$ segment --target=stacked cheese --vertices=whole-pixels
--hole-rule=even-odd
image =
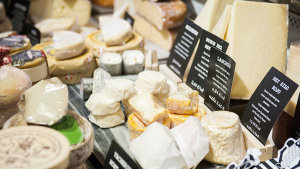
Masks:
[[[2,2],[0,2],[0,33],[3,32],[12,30],[12,25],[9,19],[8,18],[7,16],[6,18],[6,13],[5,8]]]
[[[201,119],[206,113],[205,109],[199,105],[199,93],[196,91],[181,91],[173,94],[168,97],[166,103],[166,107],[167,107],[169,111],[169,115],[171,122],[171,128],[182,123],[190,116],[194,116],[201,120]]]
[[[187,8],[184,3],[180,0],[172,1],[164,1],[162,2],[152,1],[134,0],[134,5],[136,10],[139,14],[134,14],[134,30],[140,34],[146,39],[150,40],[153,43],[165,49],[170,50],[172,46],[176,32],[175,28],[179,27],[183,22],[183,21],[186,16],[187,12]]]
[[[82,36],[77,33],[69,31],[56,31],[53,35],[53,41],[48,41],[37,45],[32,48],[37,49],[44,51],[47,57],[49,72],[51,76],[56,76],[62,81],[67,84],[76,84],[80,82],[82,78],[86,78],[92,76],[95,65],[92,52],[90,48],[85,47],[84,40]]]

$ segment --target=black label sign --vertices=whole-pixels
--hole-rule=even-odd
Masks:
[[[299,94],[297,104],[294,115],[293,124],[293,137],[297,139],[300,138],[300,92]]]
[[[11,20],[13,26],[13,30],[18,31],[16,32],[21,32],[23,31],[24,23],[27,17],[28,11],[29,11],[30,1],[28,0],[13,0],[11,3],[11,8],[9,14],[9,16]]]
[[[107,155],[102,169],[138,169],[140,168],[130,157],[122,148],[122,147],[118,145],[118,143],[113,140],[111,145],[109,149],[109,151]]]
[[[21,66],[25,64],[25,63],[33,60],[40,57],[45,57],[45,55],[42,51],[38,50],[26,50],[28,51],[24,51],[11,56],[7,56],[3,58],[3,63],[5,64],[9,64],[10,62],[12,66]]]
[[[203,30],[201,36],[200,40],[190,71],[186,82],[188,86],[195,90],[198,90],[200,95],[205,98],[205,87],[207,79],[209,68],[211,57],[211,48],[214,47],[225,53],[227,49],[229,44],[225,41],[221,39],[213,34],[207,31]]]
[[[229,110],[230,97],[232,84],[234,75],[235,66],[236,64],[234,60],[230,57],[224,53],[213,47],[212,47],[210,52],[211,52],[208,72],[207,81],[205,88],[205,103],[212,111],[223,110]]]
[[[128,21],[131,25],[132,27],[134,23],[134,19],[127,13],[129,12],[125,12],[124,19],[124,20]]]
[[[25,44],[26,43],[25,38],[24,36],[13,35],[5,38],[0,39],[0,46],[3,46],[13,48],[22,48]]]
[[[24,27],[23,34],[26,34],[29,39],[30,39],[31,45],[35,45],[39,43],[40,43],[41,34],[39,30],[37,28],[30,24],[26,23],[25,22]]]
[[[245,110],[241,116],[241,121],[244,126],[256,137],[260,140],[261,143],[265,144],[269,134],[274,124],[290,99],[296,90],[298,86],[296,83],[289,79],[289,78],[273,67],[272,67],[257,88],[251,98]]]
[[[189,19],[185,18],[184,22],[179,30],[178,34],[177,36],[170,52],[170,55],[167,62],[167,66],[178,76],[182,79],[184,75],[186,68],[193,53],[196,45],[199,39],[202,29]]]

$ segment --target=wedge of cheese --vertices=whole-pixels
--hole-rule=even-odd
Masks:
[[[103,35],[103,38],[106,45],[119,45],[128,41],[130,38],[132,34],[132,28],[130,24],[126,21],[124,19],[112,17],[104,16],[100,16],[99,19],[99,26],[102,31]]]
[[[23,103],[24,106],[22,111],[24,119],[29,123],[37,124],[42,125],[52,125],[59,121],[61,118],[67,114],[68,106],[68,89],[66,85],[62,83],[58,78],[52,78],[47,80],[43,80],[39,82],[24,92],[25,99]]]
[[[225,35],[227,30],[230,19],[231,13],[232,5],[226,5],[226,7],[222,15],[212,30],[212,33],[219,37],[219,38],[224,39],[225,39]]]
[[[201,27],[202,28],[208,31],[212,31],[212,30],[217,23],[220,18],[226,7],[226,5],[231,4],[235,1],[233,0],[207,0],[203,8],[195,20],[195,23]]]
[[[100,67],[109,73],[113,76],[120,75],[122,74],[122,58],[120,54],[116,52],[104,52],[101,56],[99,60],[99,63]]]
[[[166,29],[160,30],[142,17],[137,14],[136,14],[134,15],[133,16],[135,21],[134,22],[133,29],[142,36],[146,39],[159,46],[167,50],[169,50],[171,49],[177,33],[177,29],[171,29],[173,30]]]
[[[43,37],[44,36],[52,36],[52,34],[54,31],[63,30],[70,30],[75,26],[76,20],[73,18],[67,17],[69,18],[49,18],[42,20],[36,24],[35,23],[35,27],[39,29]]]
[[[150,93],[146,92],[147,93],[139,94],[129,99],[129,104],[134,112],[138,113],[137,114],[140,118],[140,120],[143,120],[146,125],[148,125],[156,121],[163,123],[164,119],[168,116],[168,110],[162,106],[156,98]]]
[[[249,99],[263,78],[272,66],[284,73],[285,71],[286,57],[288,26],[288,5],[258,2],[242,1],[236,1],[233,6],[232,10],[232,14],[228,28],[226,39],[230,44],[227,52],[236,62],[235,74],[231,94],[231,98],[238,99]]]
[[[199,95],[198,91],[193,90],[192,92],[187,91],[183,91],[177,92],[168,97],[166,104],[166,106],[168,109],[170,113],[181,114],[186,114],[188,115],[196,113],[198,111]]]
[[[159,30],[175,28],[181,25],[183,22],[187,14],[187,8],[184,2],[180,1],[168,1],[158,2],[139,0],[134,0],[134,2],[135,8],[137,12],[148,20],[152,25],[156,26]]]
[[[93,115],[91,114],[88,116],[90,121],[98,126],[102,128],[110,128],[121,124],[125,122],[125,117],[123,112],[121,108],[118,111],[112,114],[102,115]]]
[[[128,99],[134,95],[136,91],[135,90],[135,86],[133,81],[125,79],[119,78],[115,79],[111,79],[107,81],[106,86],[104,89],[104,93],[109,96],[113,98],[114,100],[119,101]]]
[[[79,34],[75,32],[69,31],[55,31],[53,34],[53,46],[54,56],[56,60],[63,60],[71,58],[79,55],[80,54],[81,54],[85,47],[84,41],[83,37]]]

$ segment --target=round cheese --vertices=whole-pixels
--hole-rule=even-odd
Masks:
[[[40,64],[36,66],[30,68],[22,69],[21,70],[27,74],[28,74],[32,82],[35,82],[40,81],[40,80],[45,78],[48,77],[48,69],[46,61],[44,60],[45,61]]]
[[[75,73],[62,75],[56,76],[56,77],[60,79],[63,83],[72,85],[73,84],[78,84],[80,83],[82,78],[89,78],[93,75],[94,67],[93,67],[85,72],[79,73]]]
[[[49,71],[50,74],[54,76],[60,75],[64,75],[68,73],[71,74],[83,72],[85,72],[95,67],[95,64],[92,51],[90,48],[85,48],[81,54],[79,56],[75,57],[65,60],[56,60],[54,56],[53,46],[53,42],[52,41],[49,41],[35,45],[32,49],[39,50],[43,50],[46,55],[48,63]]]
[[[135,93],[135,87],[134,82],[133,82],[130,80],[119,78],[117,79],[111,79],[107,81],[106,86],[104,90],[104,93],[109,96],[113,98],[114,100],[119,101],[128,99],[134,95]]]
[[[12,25],[11,21],[7,18],[9,17],[4,17],[0,22],[0,32],[11,31],[12,29]]]
[[[124,73],[127,74],[137,74],[144,70],[143,69],[145,57],[143,53],[139,50],[126,50],[128,51],[124,51],[122,57],[123,57]]]
[[[204,128],[209,139],[210,149],[209,153],[206,155],[205,159],[210,162],[215,163],[226,165],[230,164],[232,162],[238,162],[243,159],[246,153],[246,149],[245,148],[243,135],[238,115],[234,113],[225,111],[216,111],[208,114],[202,118],[202,124]]]
[[[0,68],[0,107],[2,108],[15,104],[19,101],[21,95],[24,91],[30,87],[32,83],[29,76],[21,70],[12,66],[3,66],[1,67]]]
[[[79,55],[80,54],[81,54],[85,47],[84,41],[83,37],[79,34],[75,32],[69,31],[55,31],[53,34],[53,44],[54,56],[56,59],[57,60],[63,60],[71,58]]]
[[[2,43],[6,44],[2,46],[6,46],[9,47],[9,54],[12,55],[16,54],[21,51],[27,50],[31,48],[31,44],[29,39],[26,36],[22,35],[14,35],[7,37],[0,40],[1,41],[0,44]],[[27,67],[22,67],[25,68]]]
[[[114,76],[115,75],[121,75],[122,73],[122,58],[120,54],[115,52],[105,52],[101,55],[100,60],[100,67],[105,70],[109,73]]]
[[[121,124],[125,122],[125,117],[123,112],[121,108],[118,111],[112,114],[104,115],[95,115],[95,116],[91,114],[88,116],[90,121],[96,125],[102,128],[108,128],[116,126]]]
[[[63,18],[48,18],[41,21],[36,24],[35,27],[39,29],[42,35],[43,36],[47,36],[51,35],[53,31],[64,30],[70,30],[75,26],[76,22],[74,18],[65,18],[61,17]]]
[[[0,166],[7,169],[39,169],[43,168],[60,169],[66,169],[68,165],[70,149],[68,140],[64,136],[58,132],[52,129],[44,127],[32,126],[23,126],[21,127],[15,127],[8,129],[0,131],[0,150]]]
[[[94,55],[95,57],[99,57],[101,56],[103,52],[121,52],[125,50],[134,49],[139,49],[143,50],[143,38],[139,35],[137,33],[133,33],[131,38],[125,43],[121,45],[109,46],[104,43],[103,39],[103,35],[101,30],[98,30],[100,31],[94,32],[88,35],[85,41],[86,41],[86,45],[91,48],[94,49]]]

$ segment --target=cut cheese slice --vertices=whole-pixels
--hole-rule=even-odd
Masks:
[[[228,28],[226,39],[230,44],[227,52],[236,62],[235,74],[231,94],[231,98],[238,99],[249,99],[257,87],[272,66],[284,73],[285,72],[288,26],[288,5],[258,2],[242,1],[236,1],[233,6],[231,19]]]
[[[121,124],[125,122],[125,117],[123,112],[121,108],[118,111],[112,114],[104,115],[96,115],[94,116],[91,114],[88,116],[90,121],[98,126],[102,128],[110,128]]]
[[[161,47],[167,50],[170,50],[172,47],[174,41],[177,34],[177,29],[171,29],[173,30],[166,29],[160,30],[147,21],[142,17],[137,14],[133,15],[135,21],[134,22],[133,29],[138,33],[144,37],[144,38]]]
[[[117,75],[121,75],[122,73],[122,58],[120,54],[115,52],[104,52],[101,56],[99,61],[100,67],[112,75],[112,76]]]
[[[129,104],[134,112],[138,113],[137,114],[140,118],[140,120],[143,120],[146,125],[156,121],[163,123],[164,119],[168,116],[168,110],[163,107],[159,102],[152,94],[147,92],[148,93],[139,94],[129,99]]]
[[[138,74],[138,77],[135,84],[136,84],[136,90],[141,93],[145,92],[149,92],[153,94],[167,94],[170,90],[170,88],[168,84],[167,85],[167,80],[166,76],[159,72],[155,71],[145,71]]]
[[[84,42],[84,40],[81,35],[75,32],[69,31],[55,31],[53,34],[53,46],[54,56],[56,60],[63,60],[71,58],[79,55],[80,54],[81,54],[85,47]]]
[[[231,14],[232,5],[226,5],[226,7],[222,15],[212,30],[212,33],[219,37],[219,38],[224,39],[225,39],[225,35],[229,22]]]
[[[128,41],[130,38],[132,34],[132,28],[130,24],[126,21],[124,19],[112,17],[104,16],[100,16],[99,19],[99,26],[103,33],[103,38],[106,45],[119,45]]]
[[[107,81],[106,86],[104,90],[104,93],[109,96],[113,98],[114,100],[119,101],[128,99],[134,95],[136,91],[135,90],[135,86],[133,81],[125,79],[119,78],[117,79],[111,79]]]
[[[120,103],[108,95],[104,93],[93,93],[88,100],[85,105],[91,112],[94,115],[106,115],[116,113],[120,108]]]
[[[66,85],[62,83],[58,78],[52,78],[47,80],[43,80],[39,82],[24,92],[25,99],[23,103],[24,107],[22,109],[24,119],[29,123],[37,124],[42,125],[52,125],[59,121],[61,118],[67,114],[68,106],[68,89]]]
[[[102,55],[103,51],[108,52],[123,52],[124,50],[135,49],[142,49],[143,51],[143,38],[139,35],[137,33],[133,33],[131,38],[124,44],[117,46],[109,46],[102,41],[103,37],[101,29],[100,31],[95,32],[88,35],[86,39],[86,46],[91,48],[94,49],[94,56],[99,58]]]
[[[139,50],[126,50],[128,51],[124,51],[122,55],[123,60],[123,64],[124,68],[123,69],[125,74],[137,74],[143,71],[144,62],[145,58],[144,54]]]
[[[235,1],[233,0],[207,0],[203,8],[200,13],[195,20],[195,23],[201,27],[202,28],[208,31],[212,31],[212,30],[220,18],[222,14],[226,7],[226,5],[231,4]]]
[[[181,114],[193,114],[197,112],[198,111],[199,95],[198,91],[192,90],[194,91],[188,92],[190,91],[183,91],[177,92],[169,96],[166,103],[166,107],[167,107],[170,113]]]
[[[78,73],[74,73],[62,75],[56,76],[56,77],[60,79],[63,83],[72,85],[73,84],[78,84],[80,83],[82,78],[88,78],[92,77],[94,69],[94,67],[93,67],[89,69],[85,72]]]
[[[74,27],[76,22],[74,18],[49,18],[41,21],[36,24],[35,27],[39,29],[43,37],[44,36],[51,36],[51,35],[53,31],[64,30],[70,30]]]
[[[159,30],[175,28],[180,26],[183,22],[187,14],[187,8],[184,2],[180,1],[170,1],[156,2],[140,0],[134,0],[134,3],[136,11],[147,19],[152,25],[156,26]]]
[[[246,153],[246,149],[245,148],[243,135],[238,115],[234,113],[225,111],[217,111],[208,114],[202,118],[202,125],[205,130],[207,135],[209,139],[210,149],[209,153],[206,155],[205,159],[210,162],[220,164],[227,165],[233,162],[238,162],[243,159]]]

